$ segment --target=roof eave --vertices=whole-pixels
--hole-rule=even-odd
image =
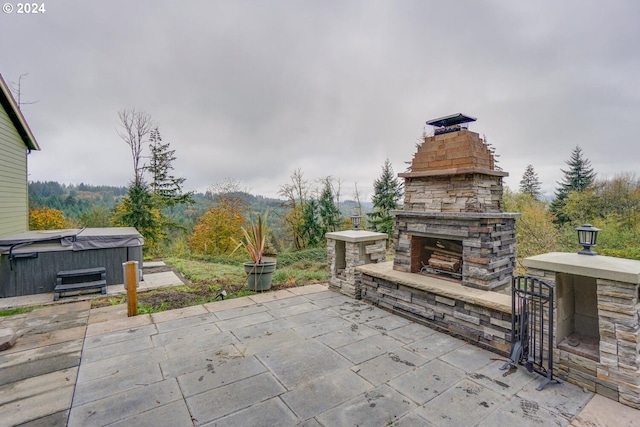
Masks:
[[[21,112],[8,86],[0,73],[0,103],[4,108],[26,146],[30,150],[41,150],[24,117]]]

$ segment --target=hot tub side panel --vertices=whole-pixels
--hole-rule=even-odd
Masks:
[[[122,263],[129,261],[138,261],[141,269],[143,260],[142,246],[136,246],[76,251],[66,250],[38,252],[38,258],[15,258],[11,267],[8,254],[3,254],[0,260],[0,297],[10,297],[53,292],[58,271],[82,269],[100,267],[105,267],[107,272],[106,277],[108,285],[120,284],[124,282]]]

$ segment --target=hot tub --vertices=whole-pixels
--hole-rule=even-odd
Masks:
[[[129,261],[138,261],[141,268],[143,260],[142,248],[144,242],[141,234],[134,227],[115,227],[113,228],[94,228],[30,231],[0,238],[0,297],[9,297],[53,292],[58,271],[105,267],[107,285],[124,283],[122,263]]]

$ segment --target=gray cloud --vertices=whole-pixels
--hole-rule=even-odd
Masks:
[[[635,118],[640,115],[640,89],[634,80],[640,73],[640,28],[635,21],[640,14],[640,6],[632,0],[607,4],[597,1],[536,2],[320,1],[203,1],[184,4],[166,1],[91,1],[46,3],[45,15],[1,15],[0,22],[2,56],[0,71],[7,81],[16,81],[21,73],[30,73],[23,83],[23,99],[40,101],[22,108],[43,151],[30,155],[30,179],[99,184],[126,185],[133,173],[128,148],[116,133],[118,109],[131,106],[151,114],[177,155],[176,172],[187,178],[187,188],[201,190],[230,176],[258,194],[275,195],[293,169],[301,168],[309,180],[329,175],[342,179],[345,195],[352,194],[354,181],[366,196],[386,157],[390,159],[397,173],[403,171],[426,120],[459,111],[479,118],[471,129],[487,136],[500,155],[500,166],[512,174],[505,182],[515,189],[527,164],[532,164],[542,179],[545,190],[551,194],[574,145],[580,145],[601,177],[637,170],[638,146],[633,141]]]

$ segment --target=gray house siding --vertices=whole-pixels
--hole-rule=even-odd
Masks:
[[[0,237],[28,230],[28,195],[27,172],[27,147],[10,118],[5,109],[0,106],[0,231]]]

